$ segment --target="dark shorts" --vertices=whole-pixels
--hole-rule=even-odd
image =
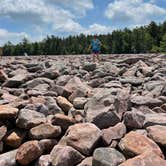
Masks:
[[[98,50],[92,50],[92,53],[95,54],[99,54],[100,51]]]

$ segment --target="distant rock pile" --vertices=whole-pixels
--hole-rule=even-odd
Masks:
[[[166,149],[166,55],[104,55],[101,62],[98,64],[93,63],[88,55],[86,56],[66,56],[41,58],[35,57],[17,57],[9,58],[5,57],[0,63],[2,70],[0,70],[0,154],[0,166],[18,166],[22,165],[35,166],[165,166]]]

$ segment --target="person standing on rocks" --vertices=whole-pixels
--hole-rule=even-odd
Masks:
[[[101,48],[101,43],[99,39],[98,40],[97,35],[94,35],[94,37],[91,42],[91,46],[90,44],[92,50],[93,62],[97,61],[96,60],[97,57],[98,62],[100,62],[100,58],[99,55]]]

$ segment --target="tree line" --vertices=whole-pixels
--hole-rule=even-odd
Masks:
[[[151,53],[162,52],[166,52],[166,21],[162,23],[158,24],[153,21],[148,25],[139,27],[137,27],[131,30],[127,28],[120,30],[114,30],[113,32],[106,35],[98,35],[99,40],[102,42],[101,53],[106,54],[112,53],[116,54],[125,53],[146,53],[153,52]],[[54,36],[47,36],[43,41],[31,43],[25,38],[19,43],[15,45],[10,42],[6,43],[3,48],[3,56],[19,55],[23,55],[25,52],[29,55],[56,55],[79,54],[87,54],[91,53],[89,46],[93,37],[92,35],[87,35],[81,34],[76,36],[69,36],[65,38],[62,38]]]

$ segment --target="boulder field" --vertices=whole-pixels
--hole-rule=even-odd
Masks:
[[[2,57],[0,64],[1,69],[0,72],[0,166],[166,166],[166,65],[166,54],[142,54],[124,55],[120,54],[118,55],[102,55],[100,64],[92,62],[90,55],[60,56],[34,57],[36,56],[22,57]]]

